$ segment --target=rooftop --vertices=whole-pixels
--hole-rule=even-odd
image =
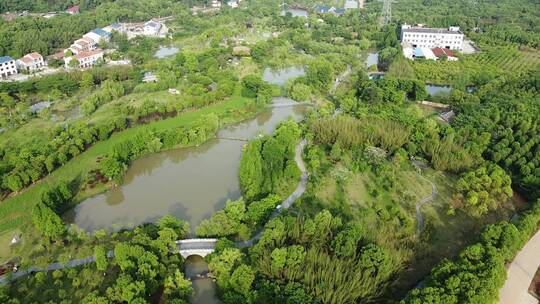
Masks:
[[[74,6],[70,7],[67,9],[66,10],[67,12],[78,13],[80,10],[79,6]]]
[[[143,25],[146,26],[152,27],[155,28],[160,28],[161,26],[161,24],[152,20],[147,22]]]
[[[354,0],[347,0],[345,3],[344,8],[347,9],[357,9],[359,8],[359,4],[358,1]]]
[[[105,31],[102,29],[98,28],[91,31],[92,32],[98,35],[103,37],[112,35],[106,31]]]
[[[421,26],[418,26],[412,27],[406,24],[402,26],[402,32],[405,33],[423,33],[444,34],[464,34],[457,28],[451,27],[447,29],[445,28],[429,28]]]
[[[78,60],[89,57],[102,53],[103,53],[103,50],[99,49],[98,49],[91,51],[86,51],[78,53],[80,54],[75,55],[75,58]]]
[[[4,56],[0,57],[0,64],[2,64],[8,62],[13,61],[13,58],[9,56]]]

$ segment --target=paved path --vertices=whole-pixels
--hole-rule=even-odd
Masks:
[[[347,65],[346,71],[336,78],[336,79],[330,91],[329,92],[331,95],[336,90],[339,85],[352,71],[352,67],[349,63],[349,65]]]
[[[307,142],[305,139],[302,139],[300,143],[296,146],[295,155],[295,161],[297,165],[301,172],[301,177],[300,182],[297,187],[292,194],[281,203],[281,208],[274,211],[271,215],[269,219],[270,220],[274,218],[280,214],[284,210],[290,208],[297,199],[302,196],[306,189],[308,178],[308,173],[302,158],[303,150]],[[236,245],[238,247],[243,248],[252,246],[254,242],[258,240],[262,237],[265,228],[263,228],[249,240],[241,242],[237,242]]]
[[[507,278],[504,285],[499,292],[500,304],[536,304],[539,302],[527,292],[536,271],[540,265],[540,231],[538,231],[522,249],[511,263],[507,271]]]
[[[60,269],[73,268],[78,266],[95,262],[95,256],[92,256],[84,258],[71,260],[65,263],[58,262],[50,264],[44,268],[33,266],[29,268],[24,270],[20,270],[14,273],[11,273],[11,276],[8,275],[0,276],[0,285],[3,285],[12,281],[16,280],[21,277],[37,272],[48,271],[52,271]],[[111,258],[114,256],[114,252],[112,250],[107,253],[107,257]]]

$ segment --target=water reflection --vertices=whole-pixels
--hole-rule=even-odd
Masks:
[[[373,65],[377,65],[378,63],[378,58],[379,54],[377,53],[368,53],[368,55],[365,62],[367,68]]]
[[[159,48],[154,55],[155,58],[159,58],[159,59],[167,57],[174,55],[179,52],[179,49],[175,47],[171,47],[161,46]]]
[[[263,71],[263,79],[269,83],[281,86],[285,84],[287,80],[305,75],[304,67],[298,66],[296,67],[291,67],[282,69],[277,71],[267,68]]]
[[[237,199],[241,196],[238,178],[238,170],[242,147],[246,142],[235,140],[213,139],[197,147],[179,149],[153,154],[133,162],[126,174],[123,185],[84,201],[75,207],[72,221],[85,230],[106,229],[116,229],[153,221],[167,213],[188,221],[193,228],[203,219],[223,208],[227,199]],[[305,108],[300,105],[270,109],[254,118],[220,131],[217,137],[252,138],[261,132],[270,134],[279,123],[292,115],[298,121],[303,115]],[[276,103],[290,103],[291,99],[277,98]]]

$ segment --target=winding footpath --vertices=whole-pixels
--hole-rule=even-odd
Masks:
[[[438,190],[435,184],[421,174],[421,170],[424,168],[424,164],[418,161],[412,160],[413,166],[417,168],[420,171],[416,174],[421,178],[431,184],[431,194],[428,196],[423,198],[418,202],[416,203],[415,208],[416,212],[417,228],[417,235],[420,235],[423,229],[424,223],[424,218],[421,209],[427,203],[434,200],[438,194]]]
[[[268,221],[269,221],[277,216],[284,210],[290,208],[295,201],[303,195],[306,189],[307,185],[308,177],[308,173],[302,158],[303,150],[307,142],[305,139],[302,139],[296,147],[295,154],[295,161],[297,165],[301,172],[301,176],[300,181],[298,185],[291,195],[284,200],[281,204],[281,208],[275,210],[271,215]],[[250,239],[246,241],[236,243],[236,246],[240,248],[251,247],[255,241],[259,240],[262,236],[264,231],[264,226],[261,230]]]
[[[424,220],[423,215],[421,211],[422,206],[423,206],[427,203],[434,200],[438,194],[438,191],[436,185],[431,181],[426,178],[420,174],[417,175],[420,177],[431,184],[432,191],[430,195],[421,199],[416,205],[415,207],[416,211],[417,227],[417,232],[418,236],[422,232],[424,224]]]
[[[500,304],[537,304],[538,300],[533,297],[528,291],[528,290],[536,271],[540,265],[540,231],[538,231],[528,242],[516,256],[507,269],[507,278],[499,293]]]

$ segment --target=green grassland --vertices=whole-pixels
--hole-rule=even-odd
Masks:
[[[353,221],[361,223],[366,229],[365,234],[367,239],[387,247],[394,248],[404,263],[405,271],[401,272],[395,282],[396,292],[405,292],[428,273],[430,269],[444,258],[454,258],[460,250],[471,243],[486,224],[510,218],[514,211],[514,205],[512,201],[505,203],[501,208],[481,218],[474,218],[459,210],[453,215],[447,214],[453,196],[456,192],[455,185],[458,177],[429,168],[422,171],[423,179],[412,166],[404,165],[395,172],[396,182],[391,188],[383,190],[377,186],[379,175],[370,171],[353,173],[345,183],[336,181],[331,175],[326,176],[316,185],[310,185],[311,197],[300,204],[302,212],[309,213],[322,208],[349,215]],[[424,219],[424,227],[420,236],[416,232],[416,224],[415,206],[421,199],[431,195],[431,185],[428,180],[436,185],[438,194],[434,200],[427,203],[421,209]]]

